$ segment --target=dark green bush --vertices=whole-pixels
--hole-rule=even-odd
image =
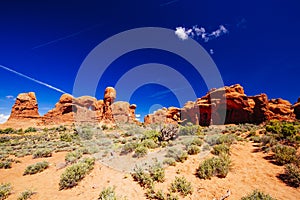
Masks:
[[[143,140],[148,139],[149,139],[155,142],[156,144],[159,140],[159,138],[161,134],[160,132],[153,130],[148,130],[144,132],[143,135]]]
[[[215,157],[208,159],[207,159],[201,163],[197,170],[197,176],[202,179],[209,179],[214,176],[217,176],[222,178],[226,177],[229,171],[231,162],[229,156],[227,155],[223,155],[219,157]]]
[[[37,129],[33,127],[28,127],[27,130],[26,128],[24,132],[27,133],[33,132],[37,132]]]
[[[7,198],[11,193],[12,188],[10,183],[4,183],[0,185],[0,200],[3,200]]]
[[[241,198],[241,200],[275,200],[277,199],[273,198],[269,195],[257,190],[254,190],[252,193],[246,196]]]
[[[192,194],[193,190],[191,183],[192,182],[188,182],[185,177],[175,177],[175,180],[171,183],[170,190],[172,192],[177,192],[179,193],[183,196],[187,196],[188,194]]]
[[[154,149],[158,147],[157,143],[151,139],[146,139],[142,141],[140,145],[141,145],[145,147],[150,149]]]
[[[43,162],[39,162],[28,166],[27,167],[24,172],[23,175],[34,174],[38,173],[43,171],[49,167],[49,163],[46,161],[41,161]]]
[[[1,130],[0,128],[0,134],[11,134],[15,132],[16,131],[12,128],[8,128]]]
[[[278,164],[282,165],[295,162],[297,160],[296,153],[296,149],[292,147],[283,145],[277,145],[274,149],[275,156],[274,154],[275,159]]]

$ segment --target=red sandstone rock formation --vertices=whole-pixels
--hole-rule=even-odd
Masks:
[[[292,106],[294,107],[294,113],[296,116],[296,118],[300,120],[300,96],[298,99],[298,102],[294,104],[296,105]]]
[[[295,116],[292,104],[289,101],[279,98],[277,99],[273,99],[269,101],[269,113],[270,119],[285,120],[291,120],[295,119]]]
[[[132,123],[137,122],[135,115],[135,113],[136,105],[134,104],[131,105],[127,102],[118,101],[120,102],[116,102],[111,105],[112,114],[115,122],[118,123]]]
[[[14,106],[12,107],[11,114],[8,120],[9,121],[13,120],[17,120],[36,119],[40,117],[40,116],[38,112],[38,106],[35,94],[34,92],[30,92],[28,93],[22,93],[17,96]]]
[[[180,109],[175,107],[170,107],[168,108],[163,108],[156,111],[152,114],[149,114],[144,117],[144,124],[146,125],[151,124],[155,124],[172,123],[178,123],[180,120]]]

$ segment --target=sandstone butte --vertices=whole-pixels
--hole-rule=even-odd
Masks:
[[[232,86],[216,89],[212,89],[204,96],[194,101],[190,101],[185,104],[183,108],[172,107],[160,109],[151,114],[146,115],[144,119],[144,124],[147,125],[157,123],[183,123],[190,122],[204,126],[223,123],[228,124],[251,123],[259,124],[272,119],[292,121],[300,118],[300,99],[293,105],[288,101],[281,99],[273,99],[269,100],[266,94],[261,94],[254,96],[247,96],[244,92],[242,85],[237,84]],[[68,94],[63,94],[53,109],[49,111],[44,115],[40,116],[38,110],[38,105],[35,93],[32,92],[19,94],[12,108],[10,118],[2,125],[7,126],[38,126],[61,125],[69,125],[75,123],[95,123],[101,125],[113,126],[118,123],[139,123],[135,117],[135,110],[137,106],[134,104],[131,105],[127,102],[115,102],[116,96],[116,89],[109,87],[105,90],[103,100],[98,100],[94,97],[84,96],[76,98]]]

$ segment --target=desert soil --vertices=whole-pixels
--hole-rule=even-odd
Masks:
[[[300,199],[300,189],[290,187],[277,178],[278,175],[284,172],[284,167],[275,165],[263,158],[267,155],[257,151],[253,144],[248,142],[231,145],[231,157],[233,164],[231,170],[226,178],[213,178],[210,180],[201,180],[195,176],[196,169],[201,161],[199,156],[189,156],[189,159],[183,163],[179,163],[174,167],[170,167],[166,168],[166,180],[164,183],[156,184],[156,189],[163,189],[166,191],[171,182],[174,180],[175,176],[184,176],[192,183],[194,191],[193,194],[181,199],[193,199],[191,200],[206,199],[211,200],[215,198],[220,199],[228,190],[232,191],[229,200],[237,200],[256,189],[258,189],[280,200],[295,200]],[[60,176],[64,170],[56,167],[64,162],[65,152],[54,153],[51,158],[32,159],[32,155],[21,158],[17,158],[22,163],[14,163],[11,169],[0,169],[0,182],[10,182],[13,187],[13,192],[7,199],[17,199],[20,193],[26,189],[31,189],[37,193],[31,197],[32,200],[55,199],[83,199],[88,200],[97,199],[100,192],[104,187],[111,186],[115,186],[117,195],[125,197],[130,200],[135,199],[146,199],[144,195],[145,191],[135,182],[131,178],[130,174],[114,170],[97,162],[93,171],[88,175],[75,188],[59,191],[58,185]],[[46,159],[52,165],[43,172],[33,175],[22,176],[26,166]]]

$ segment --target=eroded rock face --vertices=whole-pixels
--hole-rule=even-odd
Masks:
[[[38,112],[38,105],[36,97],[34,92],[30,92],[28,93],[22,93],[17,96],[14,106],[12,108],[11,114],[8,120],[8,121],[13,120],[18,120],[35,119],[40,117],[39,113]]]
[[[117,101],[119,102],[116,102],[111,105],[112,113],[114,120],[117,123],[132,123],[136,122],[135,113],[136,106],[135,104],[131,105],[127,102]]]
[[[180,109],[175,107],[170,107],[168,108],[163,108],[156,111],[152,114],[149,114],[144,117],[144,123],[145,125],[152,124],[162,124],[166,123],[168,124],[173,123],[177,124],[180,120]]]
[[[269,113],[270,119],[287,120],[295,119],[295,116],[292,104],[289,101],[279,98],[277,99],[273,99],[269,101]]]
[[[297,103],[293,106],[294,108],[294,114],[295,114],[297,119],[300,119],[300,98],[299,96]]]

